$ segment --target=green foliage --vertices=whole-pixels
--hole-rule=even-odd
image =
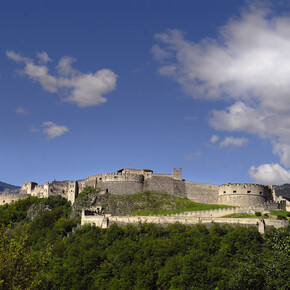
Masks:
[[[286,217],[282,215],[277,215],[277,219],[280,220],[287,220],[287,217]]]
[[[17,217],[26,216],[26,210],[34,203],[44,202],[50,206],[52,210],[44,212],[32,220],[21,218],[9,225],[0,229],[0,289],[290,289],[289,261],[290,257],[290,226],[278,230],[274,229],[267,231],[263,238],[255,227],[233,227],[214,224],[209,228],[201,224],[194,226],[183,225],[178,223],[165,226],[144,223],[136,226],[130,225],[120,227],[114,224],[107,229],[103,229],[87,225],[76,229],[74,234],[66,236],[76,225],[76,221],[68,218],[69,204],[60,198],[28,200],[20,204],[1,208],[2,213],[12,211]],[[149,201],[152,197],[150,192],[146,197]]]
[[[28,232],[25,228],[15,237],[9,237],[6,229],[2,228],[0,231],[0,289],[31,289],[42,288],[45,274],[44,273],[44,268],[49,259],[50,254],[48,248],[43,248],[39,251],[34,250],[29,243],[29,237]]]
[[[271,210],[270,213],[270,215],[275,216],[279,216],[288,217],[290,213],[290,212],[286,211],[276,210]]]
[[[222,217],[228,218],[226,217],[237,218],[257,218],[257,216],[252,214],[244,213],[232,213],[234,214],[230,214]]]
[[[89,186],[90,187],[85,187],[82,191],[77,197],[78,198],[86,198],[90,193],[94,193],[99,189],[91,187]]]
[[[27,211],[31,205],[41,203],[45,204],[49,206],[53,209],[57,207],[62,207],[65,214],[68,215],[70,211],[70,205],[68,201],[60,196],[45,198],[39,198],[31,196],[25,199],[17,201],[17,202],[0,206],[0,226],[6,226],[9,224],[17,223],[23,221],[27,219]]]
[[[228,217],[235,218],[256,218],[258,217],[266,219],[269,218],[269,215],[267,214],[262,215],[260,212],[256,212],[255,214],[241,213],[235,213],[224,216],[222,217],[226,218]]]
[[[232,207],[230,206],[211,204],[203,204],[194,202],[187,199],[170,195],[166,193],[157,192],[151,191],[141,191],[143,192],[127,195],[110,195],[110,203],[119,205],[117,206],[125,209],[121,214],[140,215],[144,216],[160,214],[165,215],[178,213],[182,213],[186,211],[195,211],[206,210]]]

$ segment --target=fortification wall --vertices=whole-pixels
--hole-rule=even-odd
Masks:
[[[53,181],[53,182],[49,184],[49,191],[48,195],[51,196],[61,195],[62,197],[67,198],[67,196],[69,189],[69,182],[67,181]]]
[[[156,175],[149,178],[145,178],[144,183],[144,190],[157,191],[161,192],[165,192],[169,194],[182,197],[186,197],[186,190],[185,186],[184,181],[180,180],[176,180],[171,177],[163,176],[156,176]]]
[[[268,219],[264,220],[259,218],[222,218],[216,217],[210,218],[206,217],[200,218],[179,216],[181,217],[161,216],[111,216],[109,219],[109,225],[112,223],[125,224],[130,223],[128,224],[149,223],[153,223],[160,224],[164,225],[171,224],[178,222],[182,224],[193,225],[202,223],[205,224],[211,224],[215,223],[224,224],[238,225],[251,226],[257,226],[260,232],[264,233],[265,226],[271,226],[277,228],[284,227],[288,225],[288,221],[280,220],[272,220]]]
[[[81,225],[89,224],[97,226],[103,228],[107,228],[108,226],[108,217],[111,215],[86,215],[85,213],[85,209],[82,210],[81,221]]]
[[[30,196],[26,194],[1,194],[0,197],[0,205],[2,205],[12,203],[22,199],[24,199]]]
[[[143,190],[143,182],[133,181],[116,181],[118,180],[112,181],[108,181],[104,180],[106,181],[98,181],[97,186],[98,187],[103,190],[109,189],[108,190],[108,192],[119,195],[126,194],[130,194],[139,192]]]
[[[224,184],[219,187],[219,193],[218,200],[219,204],[233,205],[242,206],[249,206],[254,205],[263,204],[267,201],[273,199],[270,187],[262,185],[254,184],[238,184],[240,183],[232,184]]]
[[[201,183],[189,182],[185,181],[186,197],[190,200],[194,201],[194,202],[210,204],[217,204],[218,202],[218,197],[219,187],[218,185],[214,185]]]
[[[87,181],[97,181],[95,182],[104,181],[126,181],[143,182],[144,176],[141,174],[124,172],[113,172],[115,173],[111,173],[99,174],[88,177]]]

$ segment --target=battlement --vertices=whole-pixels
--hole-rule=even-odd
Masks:
[[[74,181],[59,181],[47,182],[42,185],[32,182],[27,182],[22,185],[21,193],[25,193],[39,197],[47,197],[51,195],[60,195],[66,198],[73,203],[78,195],[84,188],[89,186],[95,188],[99,188],[113,194],[131,194],[146,190],[164,192],[173,195],[183,197],[196,202],[212,204],[222,204],[238,206],[247,206],[262,205],[266,202],[276,200],[274,190],[272,186],[268,186],[249,183],[229,183],[221,185],[206,184],[186,181],[182,179],[182,169],[173,168],[172,174],[163,174],[155,173],[150,169],[143,169],[123,168],[116,172],[112,172],[92,175],[85,179]]]
[[[243,183],[230,183],[219,186],[218,200],[219,204],[234,205],[250,206],[256,204],[262,204],[269,200],[273,200],[272,186],[261,185],[257,184]]]

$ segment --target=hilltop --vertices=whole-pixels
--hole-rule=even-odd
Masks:
[[[0,181],[0,194],[5,193],[19,193],[20,187],[18,186],[13,185],[5,183]]]

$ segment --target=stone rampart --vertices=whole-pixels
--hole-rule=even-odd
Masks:
[[[129,181],[126,182],[122,181],[99,181],[96,186],[103,190],[108,190],[110,193],[118,195],[127,194],[131,194],[135,193],[140,192],[143,190],[143,183],[139,182]]]
[[[233,184],[230,183],[219,186],[219,191],[218,200],[219,204],[233,205],[242,206],[249,206],[254,205],[263,204],[267,201],[273,199],[271,188],[267,186],[256,184],[243,184],[237,183]]]
[[[2,205],[12,203],[22,199],[24,199],[30,196],[31,195],[23,194],[1,194],[0,197],[0,205]]]
[[[185,181],[185,185],[186,197],[190,200],[194,201],[194,202],[210,204],[218,204],[218,198],[219,186],[217,185],[206,184],[193,182],[189,182]]]
[[[58,195],[63,196],[61,197],[67,198],[67,196],[69,189],[69,181],[53,181],[53,182],[49,184],[49,195],[53,196]]]
[[[201,224],[199,223],[206,224],[211,224],[215,223],[224,224],[238,225],[251,226],[258,226],[259,232],[264,233],[265,226],[269,226],[277,228],[284,227],[288,225],[288,221],[282,220],[278,220],[254,218],[234,218],[204,217],[200,218],[194,217],[174,216],[111,216],[109,219],[109,225],[113,223],[122,224],[127,224],[150,223],[162,224],[163,225],[172,224],[178,222],[182,224],[190,225]]]
[[[145,177],[143,190],[165,192],[169,194],[182,197],[186,197],[186,189],[184,183],[184,181],[180,180],[173,179],[172,177],[162,176],[153,175],[151,178],[146,178]]]

